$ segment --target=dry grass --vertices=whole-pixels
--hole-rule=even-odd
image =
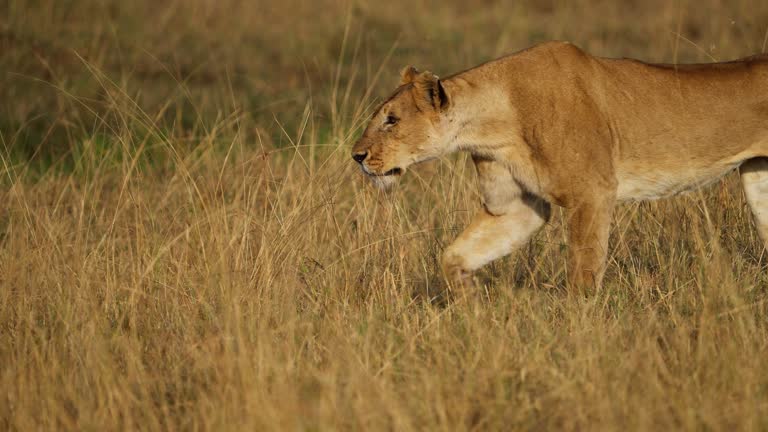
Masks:
[[[380,195],[363,183],[348,159],[349,147],[370,104],[394,85],[398,68],[409,62],[444,74],[545,39],[569,39],[596,53],[667,61],[729,59],[761,50],[765,40],[768,5],[760,1],[646,2],[457,2],[207,1],[68,2],[0,0],[0,141],[3,145],[0,220],[0,430],[201,429],[205,430],[768,429],[768,276],[765,259],[737,180],[734,176],[705,191],[668,201],[621,206],[612,235],[611,261],[604,291],[588,299],[568,295],[563,290],[564,247],[560,214],[520,253],[494,264],[480,273],[487,289],[477,298],[444,302],[436,291],[437,258],[478,206],[472,170],[464,155],[416,170],[393,195]]]

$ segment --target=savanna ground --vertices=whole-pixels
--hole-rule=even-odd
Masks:
[[[768,265],[735,174],[702,191],[671,200],[620,206],[612,233],[610,263],[603,292],[586,298],[565,293],[563,225],[560,212],[521,252],[489,266],[479,275],[485,286],[480,296],[449,301],[440,296],[437,259],[478,207],[473,168],[463,154],[411,171],[394,194],[381,194],[362,181],[348,151],[373,105],[397,84],[399,68],[409,63],[444,75],[548,39],[567,39],[596,54],[670,62],[728,60],[766,50],[768,3],[760,0],[646,1],[301,1],[0,0],[0,430],[251,430],[768,429]]]

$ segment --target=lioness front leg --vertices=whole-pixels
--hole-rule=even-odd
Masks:
[[[599,289],[605,272],[610,227],[615,200],[612,196],[589,200],[581,201],[573,207],[568,209],[568,282],[571,289],[586,290]]]
[[[476,214],[470,224],[452,244],[445,251],[442,261],[444,273],[453,286],[464,287],[471,281],[471,276],[473,271],[494,260],[509,254],[523,245],[549,218],[550,208],[549,204],[529,194],[524,194],[519,198],[509,203],[504,214],[496,215],[489,212],[485,207]]]

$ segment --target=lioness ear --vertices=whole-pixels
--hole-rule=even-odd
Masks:
[[[439,111],[447,109],[450,104],[449,98],[442,83],[437,76],[427,71],[425,71],[414,78],[413,82],[414,86],[416,103],[419,108],[423,110],[432,109]]]
[[[411,83],[418,74],[418,70],[412,66],[407,66],[402,69],[401,74],[401,78],[400,85],[405,85]]]

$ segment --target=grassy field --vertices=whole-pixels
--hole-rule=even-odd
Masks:
[[[759,0],[645,1],[487,1],[183,0],[122,2],[97,0],[0,0],[0,430],[638,430],[768,430],[768,265],[735,174],[702,191],[666,201],[620,206],[612,232],[610,261],[604,291],[587,299],[564,292],[564,241],[561,212],[520,252],[481,271],[485,288],[479,297],[445,302],[439,291],[439,255],[479,207],[473,169],[465,154],[414,169],[393,194],[380,194],[362,180],[348,153],[373,104],[397,85],[399,68],[409,63],[444,75],[548,39],[567,39],[595,54],[671,62],[727,60],[767,50],[768,3]]]

